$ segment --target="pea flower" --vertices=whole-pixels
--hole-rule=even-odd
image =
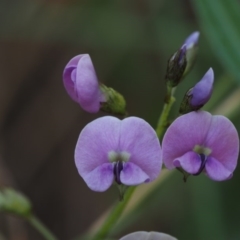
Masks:
[[[66,66],[63,73],[63,82],[66,90],[70,97],[75,101],[86,111],[91,113],[95,113],[101,110],[106,112],[118,114],[125,115],[125,110],[126,104],[123,96],[111,88],[109,88],[104,85],[99,83],[91,58],[88,54],[81,54],[71,59]]]
[[[109,116],[96,119],[85,126],[78,139],[75,151],[75,163],[80,175],[91,190],[102,192],[108,189],[114,181],[119,185],[125,185],[127,186],[136,185],[152,181],[159,175],[162,163],[160,143],[156,134],[152,127],[145,120],[135,117],[129,117],[122,120]]]
[[[191,111],[195,111],[198,110],[206,104],[210,98],[212,94],[214,78],[214,73],[212,69],[213,68],[210,68],[199,82],[192,88],[188,90],[183,99],[180,108],[179,112],[182,114],[187,113]]]
[[[237,131],[233,124],[226,117],[218,115],[214,116],[207,112],[202,111],[188,113],[177,118],[170,126],[166,132],[162,143],[163,159],[165,166],[169,169],[177,168],[181,169],[187,173],[193,175],[198,175],[202,172],[205,172],[210,179],[217,181],[222,181],[231,178],[236,167],[239,150],[239,140]]]
[[[190,71],[194,64],[196,59],[198,48],[198,46],[199,32],[196,31],[189,35],[180,48],[180,49],[173,54],[170,59],[169,59],[165,78],[167,82],[167,85],[172,88],[173,87],[177,86],[186,74]]]
[[[156,232],[151,232],[139,231],[127,235],[121,238],[120,240],[177,240],[176,238],[164,233]]]

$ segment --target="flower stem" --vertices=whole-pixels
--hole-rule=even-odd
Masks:
[[[33,215],[31,215],[25,220],[28,220],[29,223],[47,240],[57,240],[57,238],[53,235],[39,219]]]
[[[159,138],[161,137],[164,131],[168,126],[168,116],[172,106],[175,101],[175,98],[172,96],[171,96],[168,102],[164,104],[163,110],[159,118],[156,130],[156,132]]]
[[[106,238],[109,234],[111,230],[115,224],[119,219],[129,201],[135,189],[135,187],[129,187],[124,197],[124,200],[120,202],[117,203],[117,204],[112,210],[110,214],[104,223],[99,229],[99,230],[92,238],[92,240],[106,239]]]

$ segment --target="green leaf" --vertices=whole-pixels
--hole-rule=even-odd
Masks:
[[[192,0],[193,4],[195,8],[198,19],[203,30],[206,34],[213,49],[225,69],[235,76],[239,84],[240,82],[240,53],[239,49],[240,43],[240,30],[239,26],[240,20],[240,5],[237,1],[229,0],[231,1],[221,0],[216,1],[202,0]]]

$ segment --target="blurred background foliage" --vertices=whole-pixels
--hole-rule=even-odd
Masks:
[[[186,90],[194,85],[211,66],[215,72],[215,87],[212,99],[205,108],[220,114],[229,114],[238,129],[240,128],[239,116],[240,94],[238,88],[240,80],[240,58],[239,1],[177,0],[101,0],[17,0],[9,1],[1,0],[0,5],[0,73],[1,80],[0,95],[0,147],[0,187],[13,186],[27,195],[34,205],[34,211],[60,239],[70,239],[77,235],[85,233],[90,227],[117,199],[117,189],[111,188],[107,193],[97,193],[90,191],[78,175],[74,165],[73,154],[76,141],[81,130],[88,122],[103,114],[91,115],[85,112],[67,96],[62,84],[62,72],[65,65],[72,57],[81,53],[89,53],[95,66],[99,79],[107,85],[116,89],[124,95],[127,101],[128,111],[131,115],[142,117],[155,127],[163,102],[165,92],[164,77],[168,58],[180,47],[186,37],[193,31],[200,30],[199,56],[194,69],[178,88],[176,94],[178,100],[174,106],[172,117],[176,117],[180,102]],[[211,240],[240,239],[240,194],[238,190],[240,178],[239,166],[230,181],[222,182],[213,182],[204,176],[192,177],[185,184],[180,174],[175,171],[129,214],[116,227],[116,233],[111,237],[118,238],[129,232],[140,230],[165,232],[183,240]],[[0,219],[1,239],[19,240],[42,239],[38,233],[22,220],[1,214]]]

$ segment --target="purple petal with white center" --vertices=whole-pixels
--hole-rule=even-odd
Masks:
[[[193,46],[198,44],[198,41],[200,33],[197,31],[195,32],[194,32],[190,35],[188,37],[185,41],[185,42],[183,43],[187,45],[187,49],[192,48],[190,47],[194,47]]]
[[[192,97],[191,102],[190,102],[192,106],[201,106],[207,103],[211,96],[213,87],[214,77],[214,73],[212,69],[213,68],[210,68],[199,82],[193,87],[192,92],[191,91]]]
[[[170,126],[167,130],[164,136],[162,144],[163,158],[164,163],[167,168],[171,169],[175,168],[173,161],[178,158],[182,156],[186,153],[192,151],[195,145],[202,145],[206,137],[211,123],[212,117],[210,113],[203,111],[199,111],[195,112],[191,112],[187,114],[181,116],[176,119]]]
[[[153,232],[137,231],[139,232],[134,232],[127,235],[121,238],[120,240],[177,240],[177,239],[167,234],[158,232]]]
[[[211,179],[217,181],[221,181],[226,180],[232,177],[232,171],[228,170],[223,164],[214,158],[212,157],[208,157],[205,167],[206,173]]]
[[[139,167],[144,172],[149,176],[150,181],[151,181],[157,178],[160,172],[162,164],[162,160],[161,149],[160,143],[155,131],[147,122],[142,119],[135,117],[129,117],[122,121],[121,131],[121,135],[119,143],[119,148],[123,151],[130,153],[130,157],[129,162],[133,163]]]
[[[179,157],[173,161],[173,165],[176,167],[180,167],[190,174],[194,174],[198,172],[200,168],[201,164],[202,163],[200,158],[198,154],[192,151],[185,153],[183,156]]]
[[[93,113],[98,112],[100,108],[100,102],[105,101],[104,97],[100,90],[98,81],[94,67],[90,57],[88,54],[82,54],[73,58],[65,67],[63,75],[64,85],[68,93],[74,101],[78,102],[84,110],[89,111],[87,112]]]
[[[237,165],[238,156],[239,152],[239,140],[238,133],[236,129],[230,120],[223,116],[213,116],[212,118],[211,125],[208,132],[204,145],[210,148],[212,151],[210,155],[212,157],[221,163],[225,168],[231,172],[233,172],[235,169]]]
[[[139,167],[135,164],[130,162],[126,162],[128,163],[125,163],[122,172],[121,170],[120,178],[121,182],[125,185],[136,185],[144,183],[149,181],[149,176]]]
[[[110,164],[108,157],[108,153],[114,150],[118,150],[118,145],[119,141],[121,124],[121,120],[114,117],[106,116],[108,117],[103,117],[95,120],[86,125],[80,134],[76,145],[75,152],[75,163],[79,173],[85,181],[90,180],[87,177],[93,170],[102,165],[106,163]]]
[[[88,186],[91,190],[101,192],[105,191],[112,185],[114,178],[113,169],[113,165],[110,163],[104,163],[85,175],[84,180]]]

